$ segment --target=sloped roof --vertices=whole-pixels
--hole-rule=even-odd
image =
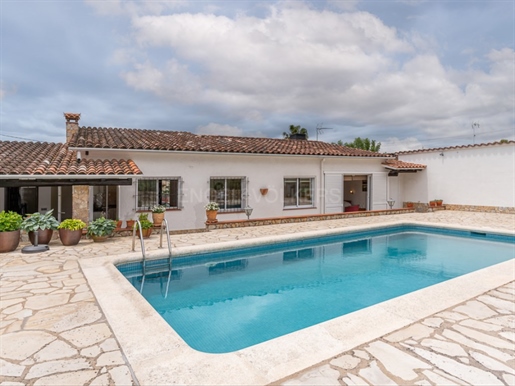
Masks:
[[[412,154],[430,152],[450,150],[468,149],[473,148],[487,147],[501,145],[511,144],[515,144],[515,141],[511,140],[507,141],[502,141],[504,142],[499,141],[486,143],[476,144],[461,145],[457,146],[442,147],[423,149],[401,151],[394,153],[400,155],[407,154]]]
[[[393,170],[422,170],[426,168],[426,165],[407,162],[396,160],[387,160],[383,162],[382,163],[382,164],[385,168]]]
[[[88,176],[99,175],[122,176],[143,174],[138,167],[132,160],[115,159],[109,160],[104,160],[82,159],[80,163],[77,160],[77,151],[69,150],[66,144],[55,143],[4,141],[0,141],[0,175],[33,175],[37,176],[46,175],[81,175]]]
[[[69,142],[69,147],[78,149],[82,148],[111,149],[177,151],[200,152],[229,153],[294,155],[310,155],[352,157],[392,158],[391,154],[382,154],[318,141],[273,139],[269,138],[241,137],[210,135],[198,135],[187,132],[129,129],[80,127],[77,133],[73,135]]]

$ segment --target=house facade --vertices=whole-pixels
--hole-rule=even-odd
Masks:
[[[442,198],[447,205],[514,208],[514,142],[386,154],[380,154],[327,143],[302,139],[279,139],[200,135],[185,132],[87,127],[79,126],[80,114],[66,112],[66,144],[0,142],[0,209],[13,210],[23,213],[44,212],[53,208],[58,220],[74,217],[88,222],[101,216],[123,220],[135,219],[142,212],[148,212],[155,204],[167,207],[166,216],[171,231],[205,228],[206,215],[204,205],[212,200],[220,205],[219,221],[246,220],[245,208],[252,208],[252,219],[387,209],[393,202],[393,209],[401,208],[406,201],[426,203],[431,199]]]
[[[84,159],[124,159],[133,161],[141,171],[141,175],[133,177],[133,185],[119,187],[111,192],[91,189],[90,219],[100,216],[106,210],[95,203],[105,201],[105,194],[109,195],[116,204],[109,207],[109,218],[114,215],[123,220],[135,218],[138,212],[148,211],[156,204],[167,206],[166,217],[172,230],[205,228],[206,215],[204,207],[207,202],[214,201],[220,205],[219,220],[246,220],[245,208],[252,207],[252,218],[266,218],[343,212],[347,209],[362,210],[386,209],[388,196],[388,170],[382,162],[395,159],[394,155],[376,153],[320,142],[303,139],[276,139],[199,135],[183,132],[82,127],[68,123],[68,148],[81,154]]]

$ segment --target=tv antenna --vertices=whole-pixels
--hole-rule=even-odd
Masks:
[[[480,124],[477,122],[473,122],[471,126],[472,126],[473,134],[473,144],[475,144],[476,130],[480,128]]]
[[[326,130],[330,130],[334,128],[323,127],[323,123],[318,123],[316,127],[316,139],[318,142],[318,137],[320,133],[321,135],[323,131]]]

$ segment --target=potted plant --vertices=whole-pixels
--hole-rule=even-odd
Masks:
[[[154,225],[148,218],[148,214],[146,213],[141,213],[139,216],[139,220],[141,227],[141,233],[144,239],[145,238],[149,238],[152,232],[152,229]],[[139,238],[140,233],[140,229],[137,229],[137,234]]]
[[[436,205],[436,201],[435,200],[431,200],[429,203],[430,207],[435,207]]]
[[[118,219],[114,220],[116,221],[116,229],[118,229],[122,228],[123,221]]]
[[[68,246],[72,246],[78,244],[82,236],[82,230],[86,227],[86,223],[79,219],[66,219],[60,223],[58,227],[59,237],[63,245]]]
[[[435,202],[436,202],[436,206],[442,206],[443,204],[443,200],[441,199],[436,199]]]
[[[104,217],[100,217],[89,224],[87,228],[87,233],[88,237],[92,238],[94,242],[101,242],[106,241],[108,237],[112,234],[116,226],[116,222],[113,220],[107,219]]]
[[[15,212],[9,211],[8,212],[2,211],[0,214],[0,253],[10,252],[15,250],[18,247],[20,239],[20,230],[23,219],[21,215]]]
[[[37,244],[47,244],[52,240],[53,231],[57,229],[59,223],[56,218],[52,215],[53,209],[44,214],[37,212],[32,214],[24,219],[21,225],[21,229],[27,232],[29,237],[30,242],[35,246],[36,240],[35,233],[37,230],[38,237]]]
[[[166,209],[165,206],[161,205],[156,205],[151,208],[152,213],[152,219],[155,226],[161,226],[162,223],[164,219]]]
[[[126,220],[126,227],[132,230],[133,226],[134,226],[135,220],[131,219],[127,219],[129,220]]]
[[[219,209],[219,204],[216,202],[209,202],[209,203],[205,205],[206,214],[207,218],[207,223],[215,223],[218,221],[216,217],[217,217],[217,213]]]
[[[414,207],[414,203],[412,202],[406,202],[406,207],[408,208],[412,208]]]

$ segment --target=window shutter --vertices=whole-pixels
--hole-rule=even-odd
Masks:
[[[183,195],[183,181],[182,177],[179,177],[178,180],[178,209],[183,209],[182,203]]]
[[[387,204],[387,173],[373,173],[372,178],[372,206],[371,210],[380,210],[387,209],[388,205]]]
[[[247,208],[248,198],[248,178],[246,177],[242,177],[242,183],[241,181],[242,189],[242,196],[241,200],[242,204],[242,208],[243,210],[246,206]]]

